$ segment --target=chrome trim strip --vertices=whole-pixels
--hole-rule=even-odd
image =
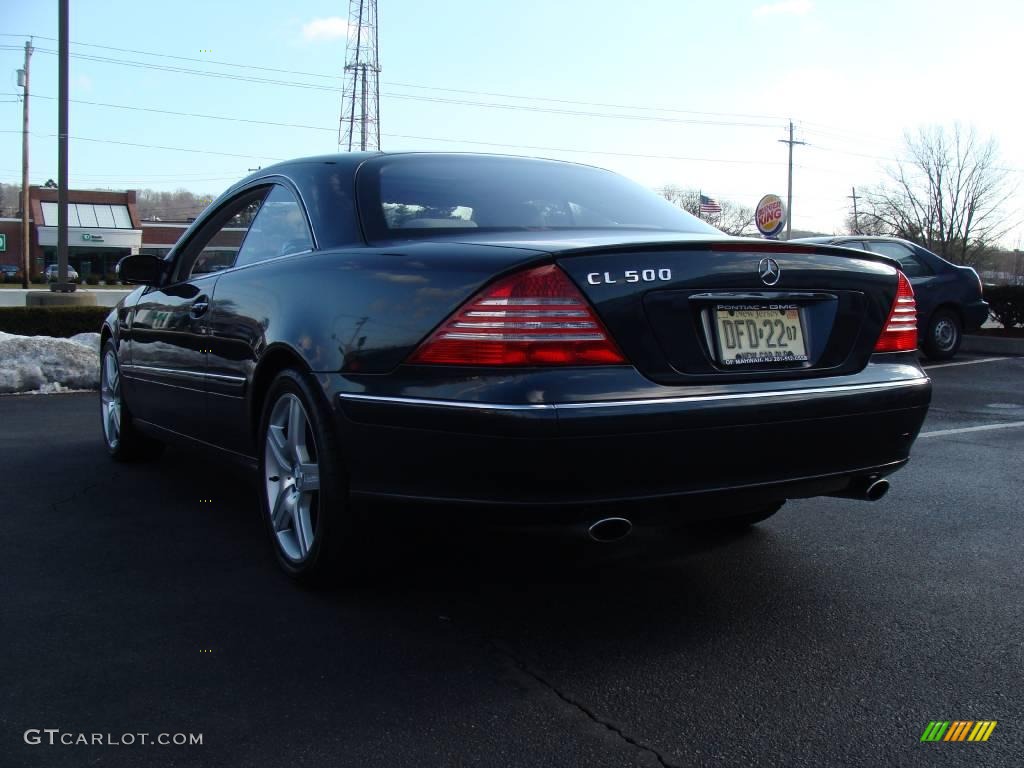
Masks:
[[[246,376],[239,376],[222,374],[204,373],[202,375],[207,378],[236,383],[246,383]]]
[[[766,391],[627,400],[569,403],[519,404],[497,404],[404,397],[381,396],[350,393],[339,393],[339,398],[346,400],[387,403],[402,405],[419,405],[481,410],[512,411],[555,410],[570,410],[613,407],[627,407],[723,401],[759,398],[769,396],[800,396],[822,394],[836,394],[883,389],[896,389],[926,385],[930,380],[927,376],[894,382],[884,382],[771,391]]]
[[[243,376],[238,376],[221,374],[217,374],[179,369],[169,369],[158,367],[130,364],[121,365],[122,371],[129,373],[149,373],[166,375],[192,379],[213,379],[225,381],[233,383],[244,383],[247,379]]]

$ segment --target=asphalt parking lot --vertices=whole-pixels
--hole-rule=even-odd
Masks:
[[[4,652],[0,657],[0,765],[459,766],[1019,766],[1024,752],[1024,460],[1024,358],[959,357],[955,364],[932,367],[934,402],[909,466],[893,477],[893,490],[878,504],[841,499],[799,500],[744,538],[660,544],[645,534],[610,558],[580,544],[498,532],[379,532],[374,585],[333,592],[302,592],[277,572],[244,473],[174,449],[155,465],[111,465],[101,447],[95,394],[0,397],[0,465],[3,469],[0,601]],[[202,734],[202,745],[69,745],[25,744],[25,730],[50,728],[74,734]],[[931,720],[995,720],[999,723],[985,743],[920,743],[920,735]]]

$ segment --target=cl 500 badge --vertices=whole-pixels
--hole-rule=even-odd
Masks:
[[[593,272],[587,274],[587,282],[592,285],[611,284],[622,282],[628,283],[670,281],[672,277],[671,269],[667,268],[658,269],[626,270],[620,275],[613,276],[612,272]]]

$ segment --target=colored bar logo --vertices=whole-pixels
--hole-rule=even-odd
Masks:
[[[957,742],[969,741],[973,742],[988,741],[998,721],[930,721],[919,741],[926,742],[950,741]]]

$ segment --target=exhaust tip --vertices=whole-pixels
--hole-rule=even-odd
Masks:
[[[884,497],[890,489],[890,483],[887,479],[870,476],[862,476],[851,481],[845,490],[828,494],[830,496],[875,502]]]
[[[878,479],[868,485],[865,489],[864,493],[866,500],[875,501],[879,500],[887,494],[890,488],[890,484],[888,480],[884,479]]]
[[[591,539],[597,542],[606,543],[617,541],[623,539],[631,533],[633,526],[630,520],[619,517],[612,517],[599,520],[594,523],[589,527],[588,532]]]

